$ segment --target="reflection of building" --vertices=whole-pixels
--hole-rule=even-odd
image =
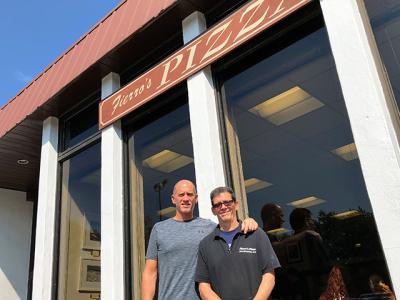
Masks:
[[[349,295],[355,297],[368,292],[368,273],[378,273],[399,292],[400,249],[398,207],[400,189],[398,108],[399,74],[398,58],[399,6],[366,0],[368,13],[361,1],[334,0],[316,1],[286,0],[247,1],[141,1],[128,0],[123,2],[99,24],[0,111],[0,223],[0,276],[1,296],[40,299],[87,299],[99,296],[99,284],[91,281],[98,277],[98,265],[101,260],[101,299],[139,299],[140,274],[144,259],[145,243],[151,224],[170,208],[173,183],[182,178],[196,180],[199,194],[198,216],[211,217],[208,192],[217,185],[231,184],[242,201],[242,215],[248,213],[259,220],[260,210],[267,201],[281,205],[286,217],[296,207],[306,207],[326,221],[320,227],[323,240],[332,242],[331,248],[339,250],[333,258],[342,267]],[[86,225],[85,215],[94,223],[101,221],[101,247]],[[153,186],[165,179],[170,183],[155,196]],[[365,214],[375,219],[377,231],[366,225]],[[292,262],[299,256],[294,246],[287,251]],[[373,235],[373,247],[360,238]],[[26,243],[27,232],[32,232],[32,243]],[[352,219],[352,231],[343,224]],[[290,230],[287,218],[281,228]],[[206,27],[211,28],[202,36],[196,37]],[[381,58],[389,75],[387,79]]]

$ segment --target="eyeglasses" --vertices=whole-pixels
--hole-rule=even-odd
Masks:
[[[236,201],[233,199],[229,199],[231,200],[225,200],[218,203],[216,203],[212,204],[212,208],[215,209],[220,209],[224,204],[227,207],[233,206],[231,205]]]

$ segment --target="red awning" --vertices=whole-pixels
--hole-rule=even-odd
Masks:
[[[43,105],[71,82],[132,34],[142,27],[152,19],[159,15],[162,11],[174,4],[178,0],[128,0],[119,5],[102,20],[97,24],[84,36],[53,63],[17,95],[13,98],[0,109],[0,139],[8,132]]]

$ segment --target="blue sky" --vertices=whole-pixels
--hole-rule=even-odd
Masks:
[[[119,4],[122,0],[6,0],[0,2],[1,15],[0,20],[0,108],[13,97],[58,57],[115,7]]]

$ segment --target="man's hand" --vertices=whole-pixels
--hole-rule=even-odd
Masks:
[[[202,300],[221,300],[221,299],[212,289],[210,284],[209,283],[201,282],[199,284],[199,288],[200,296]]]
[[[252,218],[245,218],[247,219],[243,220],[241,227],[241,231],[246,234],[246,233],[254,231],[259,227],[257,222]]]
[[[157,277],[158,269],[158,260],[146,259],[145,265],[142,277],[142,285],[141,289],[142,293],[142,299],[145,300],[151,300],[153,299],[155,294]]]

